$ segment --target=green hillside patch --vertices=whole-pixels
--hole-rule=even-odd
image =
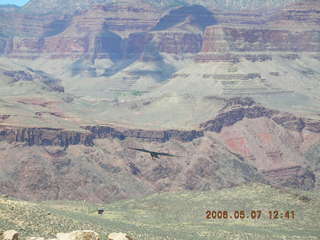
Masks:
[[[109,233],[119,231],[128,233],[136,239],[145,240],[158,240],[179,239],[183,240],[194,239],[200,240],[205,239],[253,239],[258,240],[303,239],[307,240],[318,239],[320,232],[318,217],[320,212],[320,194],[316,192],[305,192],[293,190],[283,190],[260,184],[253,184],[224,190],[205,192],[188,192],[155,194],[145,198],[119,201],[111,204],[99,205],[82,202],[68,202],[58,201],[37,203],[39,204],[0,199],[0,229],[15,229],[21,232],[23,237],[30,236],[41,236],[52,237],[58,232],[66,232],[81,229],[88,229],[96,231],[104,237]],[[224,210],[234,217],[233,212],[244,210],[247,215],[253,210],[262,210],[261,217],[255,220],[250,218],[238,219],[214,219],[206,219],[206,210],[216,211]],[[268,210],[273,211],[278,210],[279,212],[294,211],[294,218],[269,219]],[[106,210],[103,216],[97,215],[97,209],[102,207]],[[9,209],[14,204],[14,210]]]

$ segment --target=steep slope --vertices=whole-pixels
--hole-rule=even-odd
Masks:
[[[209,147],[212,141],[209,137],[190,142],[170,141],[166,143],[157,143],[147,138],[130,137],[124,140],[111,139],[95,140],[95,147],[75,145],[68,148],[47,146],[35,146],[27,147],[20,143],[13,144],[1,143],[1,149],[3,153],[0,160],[3,167],[1,171],[1,192],[24,199],[32,200],[66,199],[72,200],[77,199],[84,199],[96,202],[102,202],[137,197],[160,191],[174,191],[183,189],[194,190],[207,190],[233,186],[238,184],[262,179],[254,168],[242,162],[240,158],[232,154],[221,146]],[[133,152],[127,148],[130,146],[137,146],[160,151],[166,151],[170,149],[181,156],[181,158],[163,159],[153,162],[148,155]],[[207,151],[199,155],[199,149],[210,147]],[[238,169],[228,178],[228,173],[232,172],[234,168]],[[17,152],[22,154],[17,158]],[[140,135],[145,134],[140,130]]]
[[[227,102],[217,118],[201,125],[201,129],[189,131],[169,130],[158,131],[109,126],[86,126],[86,132],[69,131],[61,129],[38,128],[24,128],[7,125],[9,118],[4,116],[0,134],[2,142],[0,147],[3,154],[0,160],[3,167],[1,171],[1,191],[16,197],[27,199],[86,199],[92,201],[108,201],[145,195],[151,192],[185,190],[207,190],[233,186],[249,182],[264,182],[279,186],[286,186],[310,190],[318,186],[319,171],[313,167],[314,163],[304,156],[309,149],[320,141],[320,122],[309,119],[299,118],[292,115],[270,110],[256,104],[250,99],[234,99]],[[132,146],[164,152],[170,152],[180,157],[164,158],[153,162],[148,154],[136,153],[128,148]]]

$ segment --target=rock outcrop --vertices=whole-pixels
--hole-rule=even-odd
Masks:
[[[68,233],[57,233],[55,239],[47,239],[50,240],[99,240],[100,236],[95,232],[90,230],[78,230]],[[0,239],[3,240],[18,240],[19,238],[19,234],[17,231],[13,230],[9,230],[2,233],[0,233]],[[120,233],[110,233],[108,236],[108,240],[134,240],[128,234],[119,232]],[[27,237],[26,240],[45,240],[45,238],[41,237]]]
[[[68,233],[59,233],[56,235],[56,239],[59,240],[98,240],[100,239],[99,235],[95,232],[90,230],[77,230],[79,231],[75,231]]]
[[[166,130],[162,131],[137,129],[129,129],[105,126],[93,126],[83,127],[88,131],[78,132],[61,129],[45,128],[26,128],[20,127],[0,126],[0,139],[11,143],[16,142],[21,142],[25,143],[29,146],[37,145],[42,146],[58,146],[67,147],[71,145],[79,145],[94,146],[94,139],[102,139],[107,138],[111,139],[115,138],[121,140],[128,138],[134,138],[149,142],[166,142],[170,140],[177,140],[183,142],[189,142],[204,135],[203,132],[195,130],[190,131],[172,130]]]
[[[74,145],[81,144],[92,146],[93,144],[93,140],[92,136],[88,133],[84,133],[72,131],[67,131],[62,129],[42,128],[31,128],[0,126],[0,139],[10,142],[21,142],[25,143],[30,146],[35,145],[39,145],[46,146],[51,145],[67,147],[70,145]]]
[[[130,237],[125,233],[112,233],[108,235],[108,240],[134,240]]]
[[[301,118],[297,117],[292,114],[288,113],[284,113],[274,110],[268,109],[262,106],[256,104],[249,98],[233,98],[228,102],[223,110],[218,114],[214,120],[210,120],[200,125],[200,127],[206,131],[220,132],[223,127],[230,126],[244,119],[245,118],[252,119],[265,117],[271,119],[276,123],[281,126],[288,129],[300,132],[304,129],[312,132],[319,133],[320,129],[320,122],[311,119]]]
[[[59,80],[48,76],[48,75],[41,72],[36,72],[31,69],[28,71],[21,71],[23,70],[17,71],[4,71],[3,74],[4,76],[9,78],[10,80],[9,84],[13,85],[12,84],[20,82],[34,82],[37,84],[42,85],[42,89],[43,88],[45,87],[47,91],[53,92],[51,91],[63,93],[65,88],[61,86]]]
[[[13,230],[10,230],[6,231],[0,234],[0,239],[3,240],[18,240],[19,238],[19,233],[17,231]]]
[[[195,130],[188,131],[178,130],[165,130],[161,131],[157,130],[130,129],[121,128],[105,126],[95,126],[91,127],[85,127],[85,129],[93,133],[94,138],[109,138],[107,137],[116,138],[123,140],[126,138],[134,138],[144,140],[150,142],[166,142],[170,140],[177,140],[183,142],[189,142],[195,139],[203,136],[203,132]]]

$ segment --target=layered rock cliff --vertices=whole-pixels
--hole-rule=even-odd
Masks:
[[[197,59],[220,59],[229,58],[227,52],[295,52],[299,51],[310,52],[316,52],[320,51],[317,39],[319,32],[317,25],[319,14],[315,7],[318,3],[309,2],[292,5],[274,13],[264,15],[260,13],[243,12],[217,12],[216,16],[204,7],[198,5],[186,6],[172,10],[161,17],[161,13],[151,3],[143,2],[137,7],[128,2],[120,3],[104,3],[104,5],[96,5],[87,10],[80,10],[75,15],[63,16],[53,14],[47,15],[33,15],[23,12],[3,13],[3,18],[7,19],[0,28],[6,37],[0,40],[0,53],[16,57],[35,57],[44,56],[63,57],[67,56],[77,58],[84,56],[118,59],[122,57],[128,57],[132,51],[136,51],[152,46],[160,52],[173,54],[190,53],[195,54],[201,52]],[[307,29],[299,28],[301,21],[311,23]],[[140,42],[138,47],[136,43],[137,39],[149,40]],[[11,26],[8,21],[14,20]],[[209,57],[210,53],[218,54]],[[297,27],[291,29],[292,25]],[[225,53],[218,56],[221,52]]]
[[[273,51],[279,52],[283,51],[294,52],[300,51],[309,52],[317,52],[320,50],[317,38],[319,31],[311,31],[293,32],[286,30],[259,29],[243,28],[233,28],[217,26],[219,27],[212,26],[206,28],[205,39],[203,46],[203,52],[217,52],[234,51],[232,52]]]
[[[292,114],[288,113],[282,113],[278,111],[265,108],[265,107],[257,105],[252,99],[248,98],[235,98],[230,100],[223,109],[217,116],[214,120],[210,120],[200,125],[204,129],[208,131],[220,132],[224,127],[230,126],[246,118],[250,119],[261,118],[268,118],[272,120],[277,124],[281,126],[290,130],[301,132],[305,129],[311,132],[318,133],[320,132],[320,122],[315,120],[297,117]]]
[[[226,105],[214,119],[201,124],[199,129],[192,130],[188,131],[184,130],[154,130],[134,129],[112,126],[89,126],[83,127],[83,132],[70,131],[62,129],[42,128],[27,128],[19,127],[1,126],[0,139],[10,142],[26,142],[29,146],[36,145],[56,145],[64,147],[71,145],[77,145],[81,144],[90,146],[94,145],[94,139],[116,139],[123,140],[130,138],[150,142],[156,142],[163,143],[176,140],[183,142],[191,142],[196,139],[204,136],[206,131],[220,133],[222,129],[233,125],[245,119],[251,119],[266,118],[271,120],[278,125],[291,131],[301,132],[305,130],[314,133],[320,133],[320,121],[298,117],[288,113],[284,113],[274,110],[269,109],[257,104],[250,98],[234,98],[227,101]],[[11,116],[5,115],[1,115],[4,121]]]
[[[20,27],[10,26],[13,30],[17,32],[22,36],[16,36],[15,32],[11,33],[12,37],[10,36],[2,40],[3,42],[0,46],[0,52],[8,54],[12,57],[28,57],[50,56],[55,58],[68,57],[77,58],[83,56],[113,58],[115,54],[121,55],[124,50],[124,40],[130,33],[135,32],[147,31],[155,26],[159,17],[159,13],[151,5],[145,4],[135,7],[126,3],[117,3],[119,4],[97,5],[90,9],[81,11],[72,16],[46,15],[34,16],[29,13],[15,13],[10,15],[10,19]],[[4,31],[9,31],[9,23],[3,25]],[[25,25],[20,23],[26,21],[28,28],[19,29]]]
[[[138,5],[142,3],[148,3],[154,6],[159,8],[164,9],[191,4],[199,4],[207,7],[210,9],[225,9],[234,10],[245,9],[250,10],[263,9],[267,8],[270,9],[275,8],[282,7],[290,3],[296,2],[298,0],[278,0],[280,1],[270,0],[263,1],[257,0],[250,0],[240,1],[234,0],[230,1],[224,0],[211,1],[199,0],[184,0],[180,1],[170,0],[152,1],[148,0],[138,1]],[[42,0],[31,0],[24,6],[24,10],[39,13],[58,12],[63,13],[73,11],[80,10],[88,8],[93,5],[102,3],[104,4],[112,2],[112,0],[85,0],[80,2],[73,0],[50,0],[50,3],[44,4]],[[136,3],[137,1],[132,2]]]
[[[1,92],[0,135],[1,163],[0,182],[1,191],[24,199],[86,199],[100,201],[136,197],[158,191],[195,190],[210,190],[250,182],[264,182],[275,185],[301,188],[306,190],[318,187],[320,173],[314,162],[305,156],[320,140],[320,123],[318,117],[318,102],[319,29],[317,25],[319,16],[316,3],[308,2],[266,12],[211,10],[194,5],[165,10],[149,2],[120,2],[90,1],[84,2],[64,1],[77,11],[64,16],[54,13],[40,15],[23,11],[1,11],[0,36],[0,88]],[[151,161],[149,154],[133,151],[132,147],[174,154],[176,158],[165,157],[158,161]],[[10,18],[18,21],[10,26]],[[302,28],[304,21],[308,27]],[[318,151],[312,151],[313,157]]]
[[[318,180],[313,173],[306,169],[307,163],[302,160],[302,147],[305,142],[313,143],[307,138],[313,134],[316,139],[320,140],[318,133],[319,122],[314,121],[310,126],[310,121],[292,116],[283,118],[280,112],[271,110],[258,105],[250,98],[235,98],[226,102],[225,106],[216,118],[201,125],[202,130],[185,131],[177,130],[170,130],[156,131],[109,126],[88,126],[81,132],[71,131],[60,129],[38,128],[23,128],[2,126],[0,131],[1,143],[1,151],[6,154],[0,158],[6,176],[10,176],[10,180],[5,178],[0,181],[2,192],[24,199],[88,199],[92,201],[104,201],[139,196],[156,191],[168,191],[180,189],[197,190],[208,190],[223,187],[230,187],[244,182],[259,181],[280,185],[309,189],[313,188]],[[164,158],[159,162],[150,161],[148,154],[138,153],[127,148],[131,146],[141,147],[166,152],[170,151],[180,157],[168,159]],[[252,142],[252,138],[261,138],[265,145],[261,145],[261,151],[265,152],[267,157],[260,155],[258,147]],[[293,148],[285,143],[282,138],[287,139],[286,135],[291,135]],[[250,123],[246,121],[251,121],[249,134],[242,125]],[[24,184],[17,185],[12,181],[19,182],[24,178]],[[19,156],[13,161],[13,153],[17,154],[19,148]],[[128,192],[128,186],[132,186],[136,190]],[[266,119],[266,124],[260,124],[262,119]],[[9,119],[4,114],[0,119]],[[107,183],[105,178],[114,180]],[[304,122],[304,127],[300,127],[300,122]],[[234,129],[245,130],[238,133]],[[228,177],[232,171],[232,178]],[[234,132],[230,135],[226,132]],[[122,179],[120,184],[118,178]]]

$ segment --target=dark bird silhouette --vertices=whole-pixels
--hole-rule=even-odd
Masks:
[[[137,148],[130,148],[129,146],[129,149],[143,152],[148,153],[151,155],[152,159],[156,158],[160,159],[160,156],[177,157],[179,157],[179,156],[167,153],[158,152],[150,151],[145,149]]]

